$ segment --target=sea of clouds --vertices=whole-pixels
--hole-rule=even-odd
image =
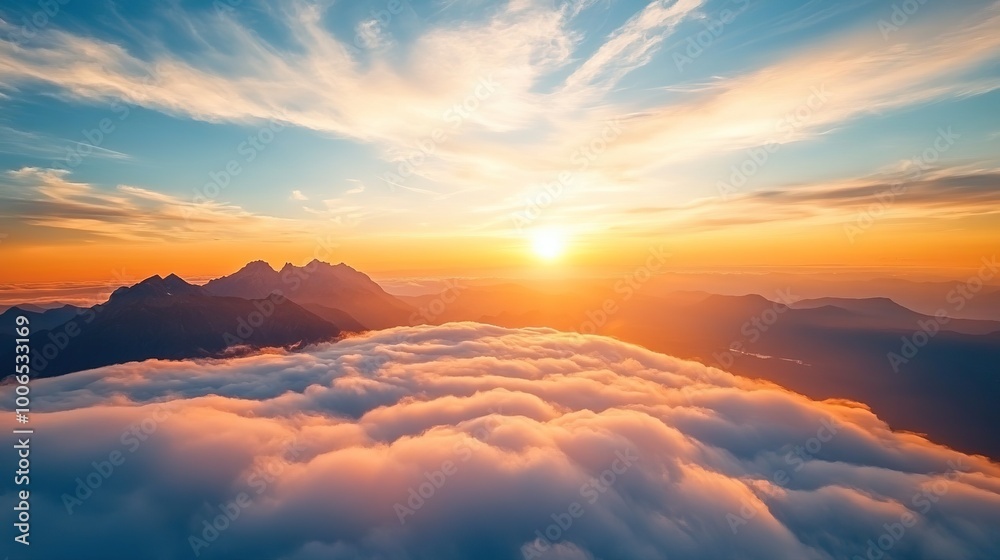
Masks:
[[[14,551],[29,558],[138,558],[486,560],[499,559],[771,559],[879,558],[994,559],[1000,555],[1000,467],[983,458],[960,454],[912,434],[893,432],[862,404],[843,401],[816,402],[773,385],[652,352],[613,339],[538,329],[505,329],[471,322],[387,330],[297,352],[280,351],[226,360],[131,363],[32,382],[32,546]],[[14,487],[5,475],[0,487],[4,505],[14,503]],[[11,387],[2,387],[0,403],[13,402]]]

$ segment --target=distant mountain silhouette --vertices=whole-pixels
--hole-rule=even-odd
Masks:
[[[984,289],[983,293],[976,296],[963,310],[969,318],[979,319],[996,320],[1000,317],[1000,290],[988,292]]]
[[[23,303],[15,305],[4,305],[0,307],[4,311],[6,311],[15,307],[16,307],[23,311],[41,313],[45,311],[62,307],[69,304],[58,302],[47,302],[43,304]]]
[[[828,306],[851,311],[847,324],[842,326],[857,327],[860,320],[868,326],[877,326],[888,329],[912,329],[919,321],[931,319],[931,317],[908,309],[889,298],[879,297],[858,299],[844,298],[821,298],[797,301],[790,306],[796,309],[817,309]],[[1000,331],[1000,324],[994,321],[963,319],[948,319],[942,326],[947,330],[967,334],[987,334]]]
[[[32,325],[32,364],[36,376],[47,377],[106,365],[153,358],[176,359],[219,356],[230,347],[251,347],[291,346],[333,339],[341,329],[290,301],[276,296],[254,300],[210,295],[204,288],[190,284],[175,275],[164,278],[154,276],[132,286],[116,289],[107,302],[81,312],[64,324],[40,330]],[[0,341],[3,363],[13,363],[13,342]]]
[[[386,292],[368,276],[343,263],[332,265],[318,260],[314,260],[300,268],[287,262],[278,272],[262,261],[253,261],[233,274],[209,281],[203,288],[212,295],[246,298],[263,298],[276,291],[300,305],[318,305],[324,307],[317,312],[332,318],[337,316],[338,312],[345,314],[358,324],[371,329],[379,329],[408,324],[414,310],[407,304]]]
[[[22,315],[28,318],[31,330],[40,330],[49,329],[64,323],[76,316],[86,308],[65,304],[59,307],[47,309],[28,304],[11,307],[4,312],[0,314],[0,326],[5,327],[5,333],[12,332],[12,327],[17,316]]]
[[[188,283],[173,273],[164,278],[156,275],[146,279],[130,287],[120,287],[113,291],[109,299],[109,303],[113,302],[118,303],[138,302],[163,298],[168,298],[172,296],[202,296],[209,295],[203,288]]]
[[[825,297],[824,298],[806,299],[794,302],[791,307],[802,309],[808,309],[829,306],[839,307],[853,312],[875,316],[908,316],[913,314],[914,312],[885,297],[861,298],[851,298]]]
[[[539,326],[607,335],[678,357],[692,359],[750,377],[765,379],[816,399],[846,398],[864,402],[895,428],[930,434],[932,438],[957,448],[1000,458],[1000,444],[991,427],[1000,424],[1000,410],[994,402],[1000,388],[996,365],[1000,360],[1000,322],[951,319],[945,322],[914,312],[886,298],[853,299],[829,298],[797,301],[788,306],[755,294],[736,296],[686,292],[649,295],[643,290],[617,290],[605,284],[572,283],[561,294],[505,283],[492,286],[469,286],[440,313],[424,317],[429,324],[469,319],[509,327]],[[904,353],[904,340],[922,342],[915,355],[894,370],[887,355]],[[406,298],[419,309],[426,309],[440,294]]]
[[[282,286],[281,275],[266,262],[258,260],[250,262],[233,274],[211,280],[203,286],[206,291],[214,295],[220,295],[250,299],[256,299],[265,298],[275,291],[287,291],[287,286]]]

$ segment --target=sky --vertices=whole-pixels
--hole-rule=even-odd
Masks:
[[[429,276],[554,268],[600,270],[637,266],[651,250],[668,246],[674,267],[879,268],[950,271],[972,269],[996,251],[1000,194],[1000,3],[923,1],[599,0],[255,2],[244,0],[86,3],[5,2],[0,11],[0,251],[5,264],[1,280],[11,283],[107,279],[125,267],[135,274],[220,275],[258,258],[271,262],[344,261],[367,273]]]

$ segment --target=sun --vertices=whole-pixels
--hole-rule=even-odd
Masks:
[[[565,249],[565,239],[559,232],[551,230],[544,230],[533,233],[532,241],[533,249],[536,255],[541,258],[549,261],[554,260],[561,256]]]

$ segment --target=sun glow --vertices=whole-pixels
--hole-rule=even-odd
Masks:
[[[545,260],[554,260],[561,256],[565,250],[565,240],[563,235],[557,231],[549,230],[535,232],[532,239],[533,250],[537,256]]]

